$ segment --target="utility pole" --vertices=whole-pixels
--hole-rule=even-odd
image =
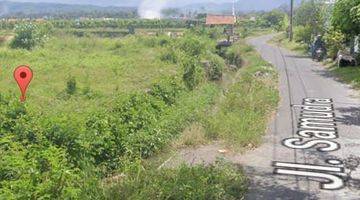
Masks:
[[[234,18],[234,24],[232,26],[231,35],[234,35],[234,32],[236,31],[234,31],[237,18],[236,16],[235,1],[236,0],[233,0],[232,13],[232,14]]]
[[[232,13],[234,17],[236,16],[235,9],[235,0],[233,0]]]
[[[293,20],[294,4],[294,0],[289,0],[291,1],[290,6],[290,23],[289,38],[291,42],[293,39]]]

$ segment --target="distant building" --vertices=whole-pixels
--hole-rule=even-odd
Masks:
[[[236,17],[232,15],[216,15],[208,14],[206,18],[206,25],[212,26],[217,25],[235,25],[236,21]]]

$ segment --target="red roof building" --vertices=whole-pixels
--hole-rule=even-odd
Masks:
[[[206,18],[206,25],[234,25],[236,22],[236,17],[232,15],[212,15],[208,14]]]

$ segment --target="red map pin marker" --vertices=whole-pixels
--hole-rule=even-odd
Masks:
[[[21,102],[24,102],[26,99],[26,92],[29,85],[32,79],[33,75],[32,71],[29,67],[29,66],[22,65],[22,66],[17,67],[14,72],[14,76],[15,80],[16,80],[21,92],[21,96],[20,98]]]

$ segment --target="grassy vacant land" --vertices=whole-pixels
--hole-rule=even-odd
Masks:
[[[211,107],[206,111],[199,113],[198,119],[187,126],[182,133],[179,138],[173,141],[174,145],[169,148],[178,148],[208,144],[215,140],[219,140],[224,141],[235,150],[243,151],[249,148],[253,148],[261,144],[262,137],[266,131],[266,127],[272,112],[276,109],[279,99],[277,85],[278,74],[271,65],[263,60],[256,52],[253,48],[245,44],[244,41],[239,41],[227,50],[226,57],[229,63],[241,63],[242,68],[237,71],[233,71],[225,69],[223,80],[217,83],[222,91],[215,99]],[[163,178],[155,178],[152,170],[144,171],[145,176],[141,176],[135,179],[131,178],[133,186],[128,188],[128,182],[120,182],[116,179],[111,181],[110,187],[106,193],[112,196],[130,196],[136,199],[141,199],[147,197],[164,199],[165,197],[169,197],[177,199],[241,199],[247,190],[247,180],[239,168],[220,160],[213,165],[205,168],[201,166],[190,167],[182,165],[178,168],[172,169],[161,168],[161,170],[157,170],[155,174]],[[149,169],[158,167],[173,154],[175,150],[165,151],[165,155],[160,155],[160,158],[150,159],[146,160],[145,166]],[[186,194],[173,189],[177,184],[182,186],[186,184],[188,189]],[[216,193],[220,187],[225,193]],[[206,178],[205,174],[212,174],[210,179]],[[142,193],[134,195],[136,189]],[[216,184],[216,186],[212,185],[208,181]],[[217,197],[213,196],[215,194],[221,195]],[[199,181],[204,178],[207,181]],[[153,192],[158,190],[162,192]]]
[[[105,104],[109,104],[117,93],[126,93],[130,92],[143,91],[155,81],[165,76],[175,75],[177,67],[173,64],[169,64],[160,60],[160,54],[162,47],[156,44],[161,39],[146,37],[128,37],[124,39],[90,38],[77,38],[73,36],[67,36],[65,37],[54,37],[47,42],[43,48],[38,48],[32,51],[22,50],[14,50],[10,49],[5,46],[0,49],[1,61],[1,72],[2,76],[0,83],[2,87],[2,91],[6,91],[11,94],[18,94],[19,91],[16,84],[13,79],[12,74],[13,70],[17,65],[26,64],[30,65],[34,72],[34,78],[29,90],[27,106],[34,112],[39,110],[43,111],[43,115],[60,115],[63,113],[73,112],[78,116],[83,115]],[[66,83],[73,77],[76,82],[76,90],[72,96],[66,95]]]
[[[222,52],[215,49],[216,40],[219,36],[218,30],[196,29],[187,30],[183,37],[173,38],[161,34],[152,36],[133,35],[120,38],[107,38],[91,35],[77,37],[70,33],[55,34],[42,46],[37,47],[32,50],[11,49],[7,40],[0,48],[1,67],[0,82],[1,93],[0,103],[0,199],[115,199],[211,199],[242,199],[247,189],[247,182],[245,176],[239,168],[227,163],[220,162],[210,166],[181,166],[175,169],[164,169],[158,170],[156,165],[147,163],[162,152],[183,133],[196,131],[205,133],[194,142],[191,133],[184,145],[207,141],[217,138],[245,147],[249,144],[257,145],[265,131],[267,120],[277,103],[276,72],[255,53],[253,49],[240,42]],[[24,104],[19,103],[19,92],[12,75],[15,66],[29,64],[34,72],[34,78],[28,92],[28,101]]]

